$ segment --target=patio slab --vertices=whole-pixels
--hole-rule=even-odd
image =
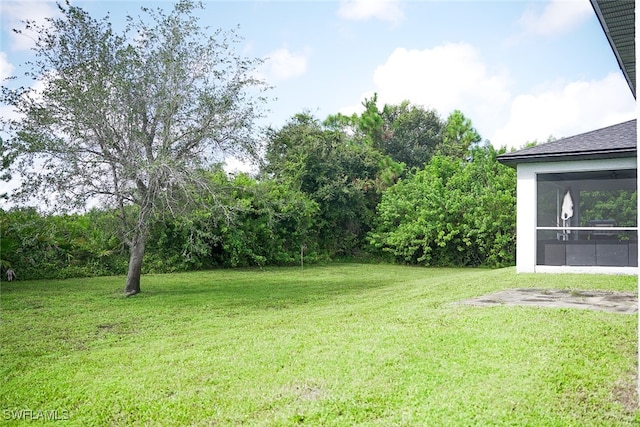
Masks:
[[[633,314],[638,312],[638,302],[637,293],[629,292],[568,290],[519,288],[521,289],[509,289],[470,299],[456,302],[455,304],[460,304],[478,306],[486,306],[509,305],[586,309],[614,312],[625,314]]]

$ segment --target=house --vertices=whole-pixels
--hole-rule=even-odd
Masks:
[[[639,136],[635,119],[627,122],[498,156],[499,161],[517,169],[517,244],[516,263],[518,272],[604,272],[638,274],[637,140]],[[636,51],[635,0],[589,0],[632,93],[636,98]]]
[[[637,136],[636,119],[627,122],[501,155],[497,160],[517,169],[517,242],[516,263],[518,272],[584,272],[637,274],[638,261],[637,194]]]

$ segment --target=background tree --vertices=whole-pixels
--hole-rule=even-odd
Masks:
[[[390,157],[396,162],[405,164],[407,172],[416,169],[422,168],[443,144],[443,131],[445,125],[436,110],[428,110],[421,106],[414,105],[406,100],[397,105],[385,104],[381,111],[377,105],[377,93],[370,99],[365,98],[362,104],[365,109],[359,116],[355,115],[348,118],[340,115],[332,116],[328,119],[329,124],[334,126],[338,124],[347,129],[353,134],[355,138],[371,145],[377,150]]]
[[[386,131],[381,146],[382,151],[398,162],[406,164],[407,170],[422,169],[435,153],[437,148],[442,144],[442,131],[445,125],[437,111],[410,104],[408,100],[398,105],[385,105],[382,112],[382,116]]]
[[[376,226],[369,236],[369,241],[375,248],[391,255],[395,260],[412,264],[455,266],[497,266],[512,265],[515,255],[515,197],[516,177],[515,170],[499,163],[495,157],[500,153],[488,144],[484,146],[476,146],[471,149],[469,162],[446,156],[435,156],[424,169],[418,171],[406,180],[402,180],[385,192],[377,209]]]
[[[472,121],[465,116],[461,111],[455,109],[448,117],[443,129],[442,139],[441,144],[437,151],[438,154],[455,158],[465,159],[473,145],[481,142],[481,136],[473,126]]]
[[[144,267],[144,271],[161,272],[184,271],[220,267],[235,267],[296,264],[300,262],[300,247],[306,243],[312,252],[316,243],[308,240],[309,228],[315,217],[317,205],[304,194],[274,180],[257,180],[245,174],[229,175],[221,169],[210,174],[210,179],[226,190],[217,197],[223,197],[225,209],[216,209],[213,202],[205,203],[209,206],[193,210],[185,215],[155,222],[152,228]]]
[[[223,153],[250,154],[255,151],[255,119],[260,116],[261,94],[268,87],[252,73],[261,61],[240,56],[233,50],[239,39],[234,31],[206,33],[192,13],[203,5],[181,0],[168,15],[161,10],[143,9],[149,19],[131,19],[122,34],[115,34],[107,17],[97,21],[80,8],[71,5],[59,6],[61,17],[48,20],[46,27],[27,21],[25,27],[37,34],[34,60],[26,74],[41,84],[42,90],[3,87],[3,101],[20,113],[20,120],[4,120],[4,130],[10,136],[4,141],[3,154],[15,160],[11,170],[17,171],[23,179],[21,191],[11,197],[23,201],[36,195],[46,195],[42,200],[51,203],[51,208],[82,207],[90,200],[98,200],[105,205],[117,208],[120,235],[131,250],[125,292],[130,295],[140,292],[140,274],[151,223],[159,217],[174,215],[197,198],[192,195],[205,191],[216,193],[202,172],[212,160]]]
[[[287,183],[294,189],[302,192],[318,205],[318,212],[315,218],[315,242],[329,256],[349,256],[362,250],[364,239],[372,224],[376,206],[384,189],[393,184],[404,168],[374,148],[369,141],[352,135],[347,131],[353,124],[352,118],[339,115],[330,117],[323,123],[308,114],[297,114],[282,129],[270,131],[266,151],[264,173],[280,182]]]
[[[366,142],[370,144],[377,150],[382,151],[383,144],[384,140],[388,138],[389,134],[389,130],[377,105],[377,93],[374,93],[373,97],[369,99],[367,97],[362,103],[362,105],[365,109],[356,120],[357,128],[362,134]]]

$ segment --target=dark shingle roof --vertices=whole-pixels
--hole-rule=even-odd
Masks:
[[[503,154],[497,157],[500,162],[507,165],[514,166],[519,163],[536,162],[547,162],[569,160],[598,159],[629,157],[635,157],[637,152],[636,129],[636,120],[630,121],[574,136]]]

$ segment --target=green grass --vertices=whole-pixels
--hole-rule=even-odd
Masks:
[[[383,265],[340,264],[304,269],[228,270],[143,277],[143,293],[127,300],[122,295],[124,277],[4,283],[1,290],[0,354],[1,358],[0,421],[9,424],[54,414],[68,425],[336,425],[412,426],[417,425],[631,425],[640,420],[639,413],[624,405],[636,383],[637,316],[584,310],[510,306],[476,307],[449,304],[455,301],[503,289],[521,287],[584,289],[637,290],[637,277],[570,275],[516,275],[514,270],[430,269]]]

